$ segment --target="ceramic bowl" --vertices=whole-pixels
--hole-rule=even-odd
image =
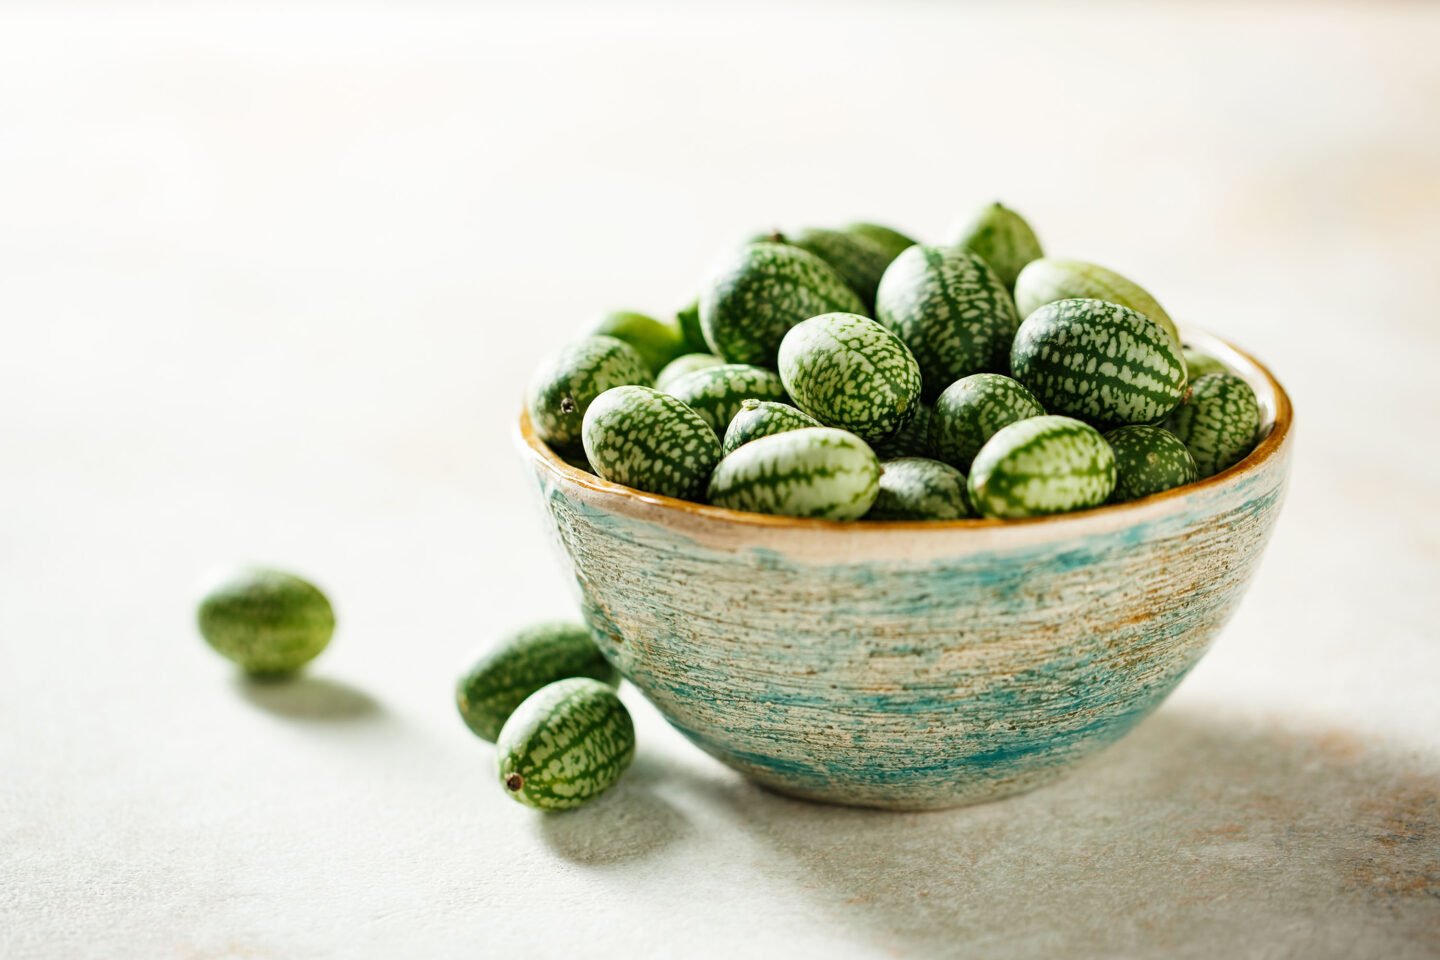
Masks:
[[[696,745],[752,779],[783,793],[824,802],[902,809],[944,808],[994,799],[1038,786],[1122,735],[1158,706],[1200,658],[1234,611],[1251,579],[1281,507],[1291,453],[1291,405],[1282,387],[1262,365],[1226,343],[1197,333],[1186,341],[1223,360],[1255,388],[1264,416],[1263,440],[1244,461],[1211,479],[1134,502],[1028,521],[830,522],[744,513],[637,492],[569,466],[538,440],[522,415],[519,435],[563,554],[604,654]]]

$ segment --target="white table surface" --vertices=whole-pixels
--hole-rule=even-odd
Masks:
[[[487,8],[462,5],[249,3],[0,7],[0,955],[8,958],[1058,956],[1415,957],[1440,955],[1440,389],[1440,8],[1418,4],[975,7],[964,5]],[[450,687],[472,652],[512,626],[574,612],[508,432],[532,362],[606,308],[670,311],[687,299],[713,252],[758,227],[878,218],[933,238],[958,214],[996,197],[1028,213],[1051,251],[1099,260],[1142,279],[1183,321],[1212,327],[1270,361],[1296,398],[1300,446],[1286,513],[1244,607],[1208,657],[1157,717],[1060,784],[1014,801],[935,815],[893,815],[804,805],[760,792],[686,744],[630,689],[641,755],[625,782],[586,810],[548,818],[513,805],[492,782],[492,751],[457,722]],[[209,566],[248,558],[307,572],[332,594],[342,623],[330,650],[292,686],[247,687],[195,635],[192,587]]]

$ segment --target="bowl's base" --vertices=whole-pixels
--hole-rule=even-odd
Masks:
[[[967,787],[958,785],[945,789],[918,791],[911,788],[899,789],[890,797],[870,786],[859,789],[839,785],[817,789],[798,786],[744,771],[747,778],[768,791],[790,798],[818,804],[900,812],[917,812],[938,811],[978,805],[1008,798],[1045,786],[1057,780],[1067,772],[1068,767],[1056,767],[1032,771],[1003,780],[986,781]]]

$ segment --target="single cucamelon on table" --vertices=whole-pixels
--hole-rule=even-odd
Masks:
[[[1062,300],[1082,298],[1102,300],[1130,308],[1158,323],[1178,346],[1180,341],[1177,328],[1168,314],[1148,291],[1116,272],[1092,263],[1070,259],[1040,258],[1027,264],[1016,279],[1014,290],[1016,305],[1022,320],[1045,304]]]
[[[1226,469],[1243,459],[1254,448],[1260,427],[1260,410],[1254,391],[1245,380],[1231,373],[1212,373],[1200,377],[1192,383],[1189,397],[1166,420],[1165,426],[1185,444],[1194,458],[1200,478],[1209,477]]]
[[[703,496],[711,473],[721,456],[721,443],[708,422],[678,398],[649,387],[631,385],[613,388],[594,400],[584,417],[583,438],[586,455],[591,467],[602,478],[643,491],[695,501]]]
[[[904,457],[917,457],[932,458],[934,454],[932,431],[933,408],[922,402],[917,402],[914,415],[904,426],[887,437],[870,443],[871,447],[882,461]]]
[[[1028,389],[1012,378],[992,373],[980,373],[961,378],[947,388],[937,399],[931,428],[932,444],[936,458],[964,472],[969,471],[972,461],[986,441],[1002,428],[1017,421],[1044,414],[1045,410]]]
[[[675,359],[660,370],[656,377],[654,385],[657,389],[668,392],[668,387],[686,374],[709,367],[724,365],[725,360],[708,353],[687,353]]]
[[[827,427],[815,427],[774,434],[742,445],[720,462],[712,476],[709,489],[709,502],[718,506],[761,513],[840,520],[860,519],[871,507],[877,494],[881,470],[878,458],[864,441],[849,432]]]
[[[968,480],[971,508],[984,517],[1015,519],[1085,509],[1103,504],[1113,491],[1117,477],[1113,452],[1101,434],[1089,425],[1069,417],[1048,415],[1021,420],[998,431],[975,457]]]
[[[551,445],[575,445],[581,443],[581,430],[585,411],[595,398],[612,387],[631,384],[650,384],[653,373],[643,357],[629,344],[610,336],[590,336],[561,348],[544,360],[531,380],[527,397],[527,407],[532,426],[537,436]]]
[[[254,676],[279,676],[298,670],[326,648],[336,627],[332,607],[322,591],[307,580],[279,570],[247,567],[232,571],[215,581],[204,593],[198,609],[198,627],[204,639],[213,649]]]
[[[718,438],[724,436],[730,422],[739,411],[744,400],[752,399],[788,402],[789,398],[780,377],[772,370],[745,364],[722,364],[693,371],[668,383],[666,392],[678,398],[702,417],[712,428]]]
[[[865,518],[869,520],[953,520],[970,516],[966,476],[951,466],[936,460],[920,457],[908,457],[883,461],[876,500]]]
[[[644,359],[652,374],[658,372],[669,362],[688,351],[678,325],[664,323],[650,316],[634,312],[617,311],[604,315],[591,333],[595,335],[611,336],[630,344]]]
[[[1111,502],[1122,502],[1137,499],[1193,482],[1197,479],[1197,466],[1187,447],[1178,437],[1163,428],[1145,425],[1133,425],[1118,428],[1104,435],[1114,454],[1116,466],[1116,486],[1110,498]]]
[[[781,243],[749,243],[721,261],[712,272],[700,295],[700,322],[710,350],[730,362],[773,366],[781,339],[792,326],[813,316],[831,312],[863,313],[867,309],[860,297],[827,262],[801,249]]]
[[[634,759],[635,737],[631,716],[612,688],[597,680],[580,677],[553,682],[526,698],[506,721],[497,738],[498,777],[510,797],[527,806],[548,811],[576,808],[612,786]]]
[[[742,445],[762,437],[799,429],[822,426],[817,420],[793,406],[784,403],[747,399],[742,402],[740,411],[732,418],[726,430],[722,447],[722,455],[728,455]]]
[[[1018,319],[1008,290],[984,260],[963,249],[916,245],[907,249],[887,268],[877,292],[875,317],[907,345],[918,363],[924,380],[923,398],[931,400],[958,378],[977,372],[1005,370]]]
[[[601,654],[588,627],[579,623],[556,621],[535,624],[511,633],[479,659],[457,682],[456,701],[461,717],[470,730],[486,741],[494,743],[507,719],[526,698],[548,684],[571,677],[589,677],[613,687],[619,684],[620,674]]]
[[[833,313],[810,318],[793,327],[782,340],[778,358],[779,372],[786,391],[797,406],[826,425],[850,431],[868,442],[889,437],[913,418],[922,387],[920,367],[903,341],[873,319],[855,314]]]
[[[1044,305],[1025,318],[1015,338],[1011,353],[1012,376],[1026,386],[1049,413],[1072,416],[1106,427],[1158,421],[1171,411],[1184,395],[1186,377],[1178,346],[1158,323],[1131,309],[1113,303],[1091,299],[1067,299]]]
[[[876,289],[883,273],[893,258],[885,247],[866,237],[849,232],[817,228],[807,228],[794,233],[775,234],[771,240],[792,245],[815,255],[831,266],[853,291],[859,294],[867,309],[873,307]]]
[[[844,232],[866,239],[880,247],[886,254],[887,264],[911,246],[915,245],[916,241],[904,234],[887,226],[863,222],[851,223],[843,228]]]
[[[1025,219],[1014,211],[996,202],[983,207],[968,219],[959,223],[950,231],[947,241],[949,245],[964,248],[981,257],[995,272],[1007,289],[1013,289],[1021,268],[1044,255],[1038,239]]]
[[[1192,383],[1201,377],[1211,373],[1220,373],[1229,372],[1229,368],[1220,360],[1187,346],[1183,350],[1183,357],[1186,367],[1187,378]]]

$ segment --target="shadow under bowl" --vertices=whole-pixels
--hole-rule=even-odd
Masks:
[[[834,522],[745,513],[643,493],[569,466],[536,437],[523,413],[518,431],[563,556],[575,575],[584,612],[604,653],[676,728],[704,750],[763,785],[791,795],[826,802],[897,809],[937,809],[991,800],[1038,786],[1122,735],[1158,706],[1197,662],[1235,609],[1254,573],[1281,506],[1291,456],[1292,408],[1284,389],[1261,364],[1223,341],[1195,332],[1186,341],[1223,361],[1254,387],[1262,410],[1262,439],[1246,460],[1211,478],[1134,502],[1022,521]]]

